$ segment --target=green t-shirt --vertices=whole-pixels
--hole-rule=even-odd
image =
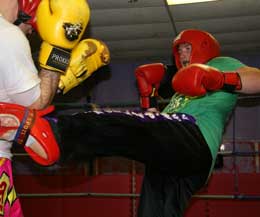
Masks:
[[[176,93],[174,94],[169,103],[162,112],[165,113],[173,113],[177,112],[186,113],[191,115],[196,118],[196,122],[209,146],[213,158],[212,167],[213,168],[216,158],[218,150],[222,140],[222,135],[224,130],[225,124],[231,112],[236,105],[237,97],[237,93],[232,93],[221,91],[216,91],[212,92],[208,92],[205,96],[199,97],[189,97]],[[217,68],[221,71],[233,71],[245,65],[233,58],[227,57],[217,57],[208,62],[207,65]]]

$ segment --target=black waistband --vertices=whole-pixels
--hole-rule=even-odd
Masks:
[[[143,112],[135,111],[129,111],[111,110],[100,110],[96,111],[87,111],[83,113],[95,113],[99,115],[103,115],[120,116],[131,116],[136,117],[142,121],[154,121],[169,120],[181,122],[189,122],[194,124],[196,123],[196,119],[192,116],[188,114],[184,113],[174,113],[170,114],[164,113]]]

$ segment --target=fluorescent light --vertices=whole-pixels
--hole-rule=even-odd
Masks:
[[[217,1],[215,0],[167,0],[167,4],[170,5],[184,4],[195,3],[206,2],[213,1]]]

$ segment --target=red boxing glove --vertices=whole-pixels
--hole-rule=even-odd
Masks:
[[[216,68],[201,64],[192,64],[188,66],[180,69],[173,78],[172,83],[173,89],[177,92],[185,95],[192,96],[201,96],[205,95],[209,91],[214,91],[222,89],[231,92],[235,90],[240,90],[242,87],[240,77],[237,72],[227,72],[223,73]]]
[[[161,63],[154,63],[152,64],[148,64],[139,66],[135,71],[135,75],[137,80],[137,83],[141,98],[140,99],[141,108],[146,109],[153,107],[157,107],[156,98],[157,95],[158,97],[158,90],[160,85],[160,81],[162,80],[165,73],[165,66]]]
[[[32,159],[41,165],[48,166],[54,164],[58,160],[60,155],[60,151],[51,127],[48,121],[42,117],[54,110],[54,106],[51,106],[45,109],[41,110],[33,110],[19,105],[7,103],[0,102],[0,138],[3,139],[12,131],[16,132],[14,139],[14,143],[19,145],[23,145],[25,150],[26,150]],[[41,155],[32,148],[26,143],[35,143],[41,148],[37,151],[41,150]],[[16,120],[17,124],[10,123],[12,119]],[[6,117],[10,121],[4,121]]]
[[[17,20],[13,23],[16,25],[20,25],[22,23],[26,23],[30,25],[35,29],[33,30],[37,30],[36,21],[36,11],[39,4],[41,0],[18,0],[19,6],[19,11]]]

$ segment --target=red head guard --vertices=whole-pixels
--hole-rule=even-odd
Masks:
[[[205,63],[211,59],[220,55],[220,46],[217,40],[209,33],[204,31],[192,29],[188,30],[185,30],[180,33],[175,39],[173,42],[173,53],[175,60],[177,68],[180,69],[182,66],[179,58],[178,47],[179,45],[183,43],[187,43],[191,44],[192,48],[190,59],[190,64],[195,63]]]
[[[15,22],[16,25],[18,25],[22,23],[26,23],[31,25],[35,30],[37,30],[36,21],[36,11],[39,4],[41,0],[18,0],[19,4],[19,11],[18,18]]]

